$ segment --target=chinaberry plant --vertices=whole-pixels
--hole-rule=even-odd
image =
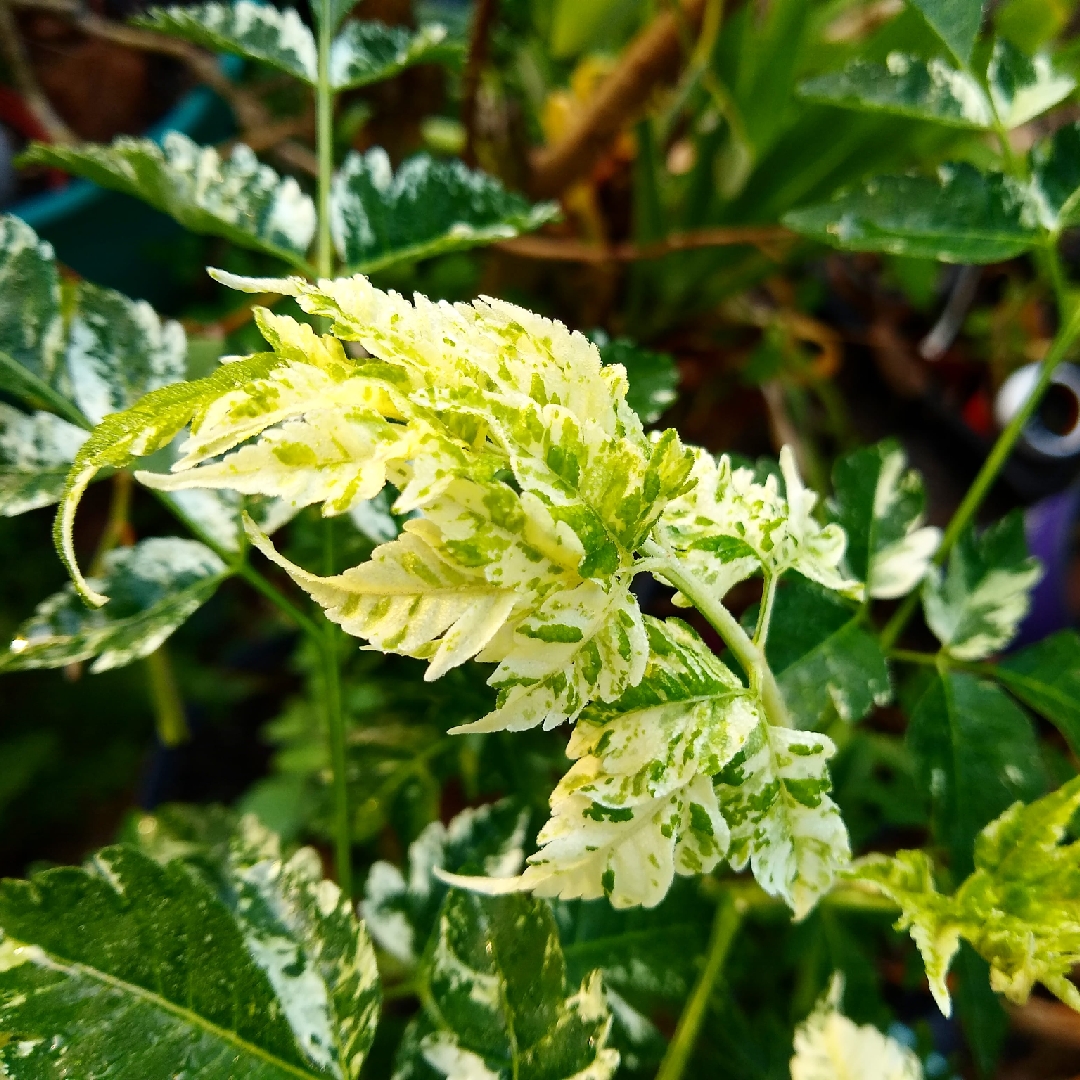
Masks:
[[[921,950],[937,1003],[951,1007],[945,975],[962,938],[988,963],[992,987],[1021,1002],[1037,982],[1077,1008],[1067,970],[1080,959],[1080,886],[1065,832],[1080,799],[1075,780],[1047,796],[1027,705],[1057,724],[1076,748],[1080,640],[1069,633],[991,664],[1016,631],[1039,573],[1014,517],[976,536],[971,518],[1035,404],[1009,426],[945,534],[924,524],[922,482],[891,441],[840,458],[826,500],[805,487],[788,448],[771,471],[685,445],[674,430],[648,431],[628,401],[627,371],[581,334],[498,298],[454,305],[377,289],[364,273],[532,229],[553,215],[458,164],[414,157],[394,172],[382,150],[351,156],[334,173],[332,127],[335,92],[455,54],[437,27],[405,32],[351,21],[333,0],[316,5],[314,35],[295,14],[242,1],[149,12],[151,26],[273,65],[315,89],[320,172],[314,198],[239,147],[226,159],[183,138],[32,150],[29,156],[142,197],[192,229],[225,237],[286,265],[288,276],[211,275],[240,292],[293,299],[307,321],[255,305],[265,349],[187,381],[181,327],[106,289],[61,283],[50,248],[14,217],[0,225],[0,387],[34,411],[0,405],[0,508],[9,515],[57,502],[56,543],[74,584],[43,603],[14,639],[0,668],[56,667],[92,659],[95,671],[147,657],[158,685],[170,681],[160,644],[230,576],[241,576],[295,621],[320,661],[320,690],[333,786],[337,885],[326,881],[310,848],[287,857],[255,819],[178,813],[140,819],[129,843],[103,850],[81,869],[61,868],[0,887],[0,1065],[6,1075],[357,1077],[372,1046],[381,993],[373,945],[352,907],[352,838],[339,667],[341,629],[374,650],[421,659],[431,682],[470,662],[489,665],[494,708],[452,729],[461,737],[563,727],[569,760],[531,854],[529,815],[510,802],[428,826],[410,851],[408,877],[387,862],[372,868],[362,910],[374,941],[422,1003],[397,1046],[395,1077],[606,1078],[659,1033],[619,995],[631,979],[604,958],[579,971],[567,937],[575,901],[600,900],[614,909],[657,908],[684,878],[714,874],[720,896],[706,955],[658,1074],[672,1080],[685,1070],[715,981],[748,909],[787,906],[799,921],[821,904],[893,904]],[[905,110],[1000,133],[1011,175],[895,179],[791,217],[791,224],[839,245],[987,260],[1036,248],[1058,287],[1063,327],[1044,365],[1043,387],[1080,327],[1062,283],[1055,245],[1080,187],[1080,143],[1070,127],[1033,151],[1030,169],[1012,159],[1006,131],[1072,91],[1072,81],[998,43],[985,81],[969,64],[978,6],[920,0],[917,6],[957,60],[856,68],[806,91],[857,107]],[[853,724],[893,699],[896,662],[916,669],[908,741],[934,805],[935,851],[945,853],[953,891],[938,891],[930,852],[854,859],[827,765]],[[922,1067],[909,1049],[839,1014],[839,982],[796,1035],[792,1076],[917,1077]],[[368,559],[340,573],[287,559],[270,535],[307,506],[358,520],[378,508],[390,527]],[[195,536],[119,546],[132,480],[156,493]],[[76,509],[89,484],[111,472],[114,528],[85,573],[72,538]],[[718,656],[688,622],[644,613],[634,583],[649,574],[716,632],[727,651]],[[919,599],[941,651],[926,655],[893,647]],[[289,599],[248,561],[254,547],[314,601],[316,615]],[[724,603],[735,584],[758,578],[762,600],[744,625]],[[878,632],[879,603],[900,600],[899,612]],[[731,877],[749,867],[756,886]]]

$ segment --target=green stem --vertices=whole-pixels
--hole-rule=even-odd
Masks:
[[[791,726],[788,710],[778,685],[763,652],[746,633],[722,602],[711,595],[710,590],[688,570],[684,569],[654,540],[647,540],[641,549],[649,556],[659,560],[652,572],[662,577],[683,594],[715,629],[749,677],[751,686],[759,693],[767,721],[774,726]]]
[[[334,258],[331,233],[330,196],[333,178],[334,133],[333,129],[334,95],[330,80],[329,65],[333,31],[328,19],[324,19],[319,22],[318,37],[318,61],[316,95],[317,115],[318,183],[317,199],[318,221],[316,268],[319,276],[324,278],[332,276]]]
[[[241,563],[233,567],[236,576],[245,581],[273,604],[311,638],[321,650],[323,633],[319,625],[304,613],[270,582],[248,564]]]
[[[144,659],[159,739],[165,747],[174,747],[185,743],[190,737],[182,701],[165,645],[161,646]]]
[[[679,1080],[684,1075],[703,1021],[713,988],[722,970],[742,917],[744,907],[725,894],[718,903],[704,965],[678,1022],[675,1033],[660,1066],[655,1080]]]
[[[1080,307],[1065,320],[1067,310],[1061,311],[1062,325],[1042,364],[1038,381],[1029,396],[1001,433],[977,476],[948,525],[934,560],[939,565],[943,564],[949,553],[971,521],[1005,464],[1025,428],[1038,407],[1056,369],[1080,332]],[[882,632],[880,645],[887,650],[896,642],[918,603],[918,593],[913,591],[896,611]],[[1057,254],[1053,252],[1053,261],[1057,263]]]
[[[340,676],[336,645],[336,627],[328,621],[324,631],[322,649],[324,707],[331,760],[333,793],[335,857],[337,881],[342,891],[352,901],[351,847],[351,826],[348,801],[347,776],[346,738],[341,696]]]
[[[100,576],[104,569],[105,557],[119,544],[124,540],[128,525],[133,479],[131,472],[124,470],[113,475],[111,496],[107,519],[94,556],[91,563],[89,573],[91,577]]]

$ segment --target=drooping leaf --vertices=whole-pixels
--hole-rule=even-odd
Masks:
[[[977,538],[970,527],[953,548],[945,574],[937,573],[923,584],[922,597],[927,623],[944,647],[954,656],[963,660],[979,660],[1006,646],[1011,640],[1029,608],[1029,593],[1043,574],[1039,562],[1028,554],[1022,515],[1017,510],[1002,519]]]
[[[15,516],[36,508],[52,504],[60,498],[72,460],[87,437],[87,432],[50,413],[40,412],[28,415],[0,401],[0,516]]]
[[[772,623],[766,646],[767,657],[790,709],[801,727],[816,727],[834,715],[850,723],[863,719],[877,705],[886,705],[893,695],[888,667],[876,637],[862,626],[859,613],[827,591],[796,576],[779,590],[774,601]]]
[[[1003,38],[997,38],[986,74],[991,98],[998,116],[1007,130],[1018,127],[1056,105],[1068,96],[1076,87],[1076,81],[1072,76],[1056,70],[1049,55],[1042,52],[1030,58]]]
[[[182,38],[211,50],[233,53],[268,64],[313,86],[317,79],[317,57],[314,37],[294,7],[280,9],[250,0],[236,0],[230,4],[210,2],[184,7],[152,7],[134,22],[169,35]]]
[[[388,79],[417,64],[454,63],[464,55],[462,43],[448,39],[446,28],[438,23],[425,24],[414,30],[401,26],[389,26],[376,20],[356,20],[346,23],[332,44],[329,62],[331,82],[337,90],[359,87]]]
[[[153,652],[212,595],[228,572],[218,555],[197,541],[174,538],[147,539],[132,547],[115,549],[106,556],[101,577],[92,582],[108,594],[111,601],[104,609],[87,609],[71,584],[41,603],[34,615],[20,627],[6,654],[0,657],[0,671],[61,667],[96,657],[90,671],[99,672],[124,665]]]
[[[992,126],[993,114],[985,93],[977,81],[968,73],[957,69],[941,58],[924,59],[894,51],[888,55],[883,66],[857,59],[842,70],[805,81],[798,88],[799,95],[808,100],[848,108],[925,119],[960,128],[987,129]]]
[[[825,203],[791,211],[782,220],[793,230],[844,250],[886,252],[890,254],[962,263],[991,263],[1011,258],[1036,245],[1041,237],[1036,210],[1030,207],[1030,193],[1021,183],[997,173],[983,174],[965,162],[939,166],[936,177],[910,175],[875,177]]]
[[[604,364],[622,364],[626,372],[629,385],[627,401],[645,424],[654,423],[675,400],[679,377],[673,358],[670,354],[642,348],[627,338],[608,339],[606,335],[599,336],[594,332],[593,339],[597,342]]]
[[[940,542],[940,530],[923,525],[925,497],[921,476],[914,470],[907,469],[904,452],[896,442],[888,440],[871,447],[860,449],[838,460],[833,469],[834,500],[831,508],[835,520],[843,527],[848,539],[845,557],[854,576],[866,583],[867,596],[883,599],[894,599],[903,596],[918,586],[927,573],[931,559]]]
[[[332,228],[335,247],[350,272],[370,273],[398,263],[480,246],[536,229],[559,214],[555,203],[531,204],[521,196],[507,191],[499,181],[481,172],[470,170],[458,160],[440,160],[423,153],[410,158],[394,172],[384,149],[376,147],[364,154],[349,154],[335,178],[332,199]]]
[[[446,827],[440,821],[429,824],[409,847],[407,875],[390,862],[378,861],[372,867],[365,885],[365,897],[359,908],[374,942],[404,965],[416,966],[435,923],[448,886],[434,873],[436,868],[454,873],[470,867],[494,877],[517,873],[522,859],[528,812],[508,800],[459,813]]]
[[[439,916],[436,935],[424,959],[425,1009],[408,1029],[399,1049],[394,1076],[398,1080],[445,1077],[457,1080],[469,1076],[494,1080],[529,1077],[539,1080],[572,1080],[575,1076],[611,1080],[619,1063],[618,1053],[607,1046],[611,1023],[598,972],[587,977],[577,992],[568,993],[563,958],[552,913],[543,902],[519,895],[492,899],[454,890],[447,897]]]
[[[831,787],[826,764],[836,749],[825,735],[771,726],[763,722],[756,727],[744,748],[720,775],[716,788],[723,816],[731,828],[730,863],[736,871],[749,865],[762,888],[788,903],[798,920],[806,916],[850,860],[850,843],[839,811],[828,793]]]
[[[982,0],[907,0],[916,9],[962,65],[967,65],[982,22]]]
[[[4,881],[0,887],[0,1067],[15,1080],[67,1073],[132,1080],[176,1075],[178,1068],[206,1078],[243,1076],[258,1080],[309,1078],[356,1080],[372,1040],[380,1002],[375,958],[365,932],[336,886],[322,879],[318,854],[306,848],[284,863],[275,838],[248,821],[234,843],[219,888],[181,861],[158,863],[132,846],[104,848],[82,868],[59,868],[39,874],[30,882]]]
[[[1029,719],[1000,688],[965,673],[949,672],[933,678],[912,711],[907,740],[918,762],[923,782],[932,794],[937,835],[949,850],[954,872],[961,875],[970,869],[973,843],[978,832],[1015,800],[1036,798],[1046,787],[1035,734]]]
[[[226,160],[213,148],[200,146],[180,132],[169,132],[160,145],[149,140],[119,136],[110,146],[83,144],[70,147],[36,144],[22,156],[25,163],[55,167],[133,196],[166,213],[194,232],[220,236],[244,246],[273,255],[303,270],[307,268],[305,256],[315,232],[316,216],[313,202],[292,177],[283,178],[261,162],[245,144],[238,144]]]
[[[1074,630],[1065,630],[1003,658],[995,669],[996,676],[1012,693],[1027,705],[1053,722],[1065,737],[1074,753],[1080,753],[1080,638]]]
[[[874,855],[859,861],[852,873],[879,890],[903,909],[898,928],[908,928],[923,956],[933,993],[944,1014],[950,1014],[950,997],[944,978],[963,938],[989,963],[991,986],[1015,1003],[1025,1003],[1036,981],[1080,1012],[1080,994],[1066,976],[1080,959],[1080,849],[1076,840],[1065,841],[1068,827],[1080,803],[1080,779],[1073,779],[1056,791],[1027,806],[1016,802],[981,831],[975,844],[974,870],[951,896],[937,892],[930,858],[922,851],[901,851],[894,857]]]
[[[857,1025],[839,1011],[843,992],[843,978],[837,973],[827,994],[823,995],[808,1018],[796,1029],[791,1067],[791,1080],[847,1080],[858,1076],[862,1080],[922,1080],[923,1071],[918,1058],[912,1050],[870,1025]]]

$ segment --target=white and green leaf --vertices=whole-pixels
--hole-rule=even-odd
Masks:
[[[1057,105],[1072,93],[1077,84],[1074,77],[1056,69],[1050,56],[1044,52],[1028,57],[1003,37],[995,40],[987,74],[987,84],[996,115],[1007,130],[1019,127]]]
[[[62,494],[71,464],[88,434],[85,429],[73,425],[51,413],[39,412],[28,415],[0,401],[0,516],[13,516],[57,502]]]
[[[1021,650],[1012,653],[1002,659],[995,668],[995,676],[1019,700],[1051,721],[1064,736],[1074,754],[1080,750],[1080,637],[1075,630],[1063,630]]]
[[[464,56],[463,43],[449,38],[446,27],[439,23],[426,23],[414,30],[403,26],[391,26],[375,20],[351,20],[345,24],[332,43],[329,60],[330,78],[335,89],[339,91],[368,85],[391,78],[410,67],[420,64],[455,64]]]

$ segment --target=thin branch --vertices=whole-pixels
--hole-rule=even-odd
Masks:
[[[462,80],[462,120],[466,135],[463,155],[464,163],[473,168],[477,163],[476,147],[477,135],[477,111],[480,86],[484,68],[488,59],[491,29],[494,23],[499,0],[478,0],[472,25],[468,57]]]
[[[0,49],[9,69],[16,88],[24,100],[27,106],[53,143],[68,144],[75,142],[75,136],[56,112],[37,80],[23,39],[16,22],[10,0],[0,0]]]
[[[499,242],[496,246],[504,251],[524,258],[585,263],[598,265],[654,259],[676,252],[722,246],[746,245],[759,247],[766,255],[779,261],[779,249],[796,239],[793,234],[780,226],[735,226],[704,229],[669,236],[660,241],[644,244],[624,243],[606,246],[569,239],[541,236],[523,236]]]
[[[657,86],[671,79],[676,73],[683,56],[680,26],[682,22],[696,35],[703,17],[707,0],[681,0],[682,19],[677,19],[671,10],[665,10],[630,43],[617,66],[582,112],[577,122],[560,142],[537,151],[533,154],[531,188],[536,197],[552,197],[589,172],[606,151],[612,139],[642,111]]]

